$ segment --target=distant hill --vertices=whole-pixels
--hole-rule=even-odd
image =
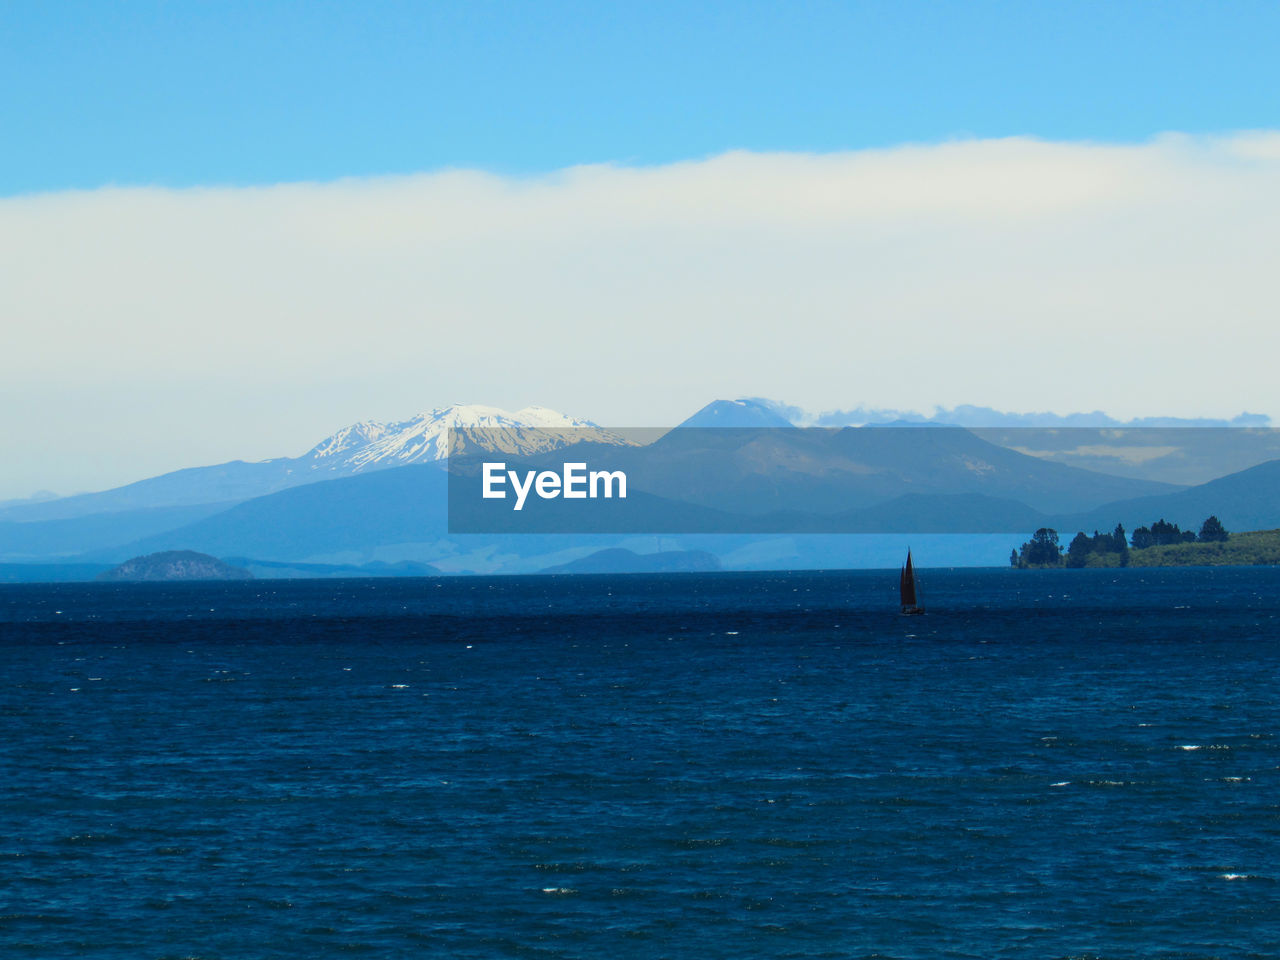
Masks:
[[[623,442],[621,437],[586,420],[534,405],[514,412],[477,404],[452,404],[397,422],[363,420],[340,429],[301,454],[253,462],[239,460],[173,471],[108,490],[62,497],[40,495],[25,499],[0,501],[0,521],[34,522],[166,507],[228,504],[315,482],[406,465],[438,461],[450,453],[450,441],[466,449],[484,445],[524,455],[535,451],[521,445],[522,436],[533,430],[537,442],[577,442],[587,435],[602,443]],[[1257,453],[1280,447],[1280,435],[1259,439],[1270,421],[1264,416],[1244,413],[1233,419],[1146,418],[1121,422],[1099,412],[1067,415],[1006,413],[981,407],[961,406],[927,415],[909,411],[860,407],[840,412],[812,414],[793,406],[758,397],[713,401],[684,421],[683,426],[721,427],[856,426],[892,423],[986,428],[988,440],[1076,465],[1137,478],[1195,483],[1229,472],[1269,459]],[[1126,450],[1099,449],[1131,446],[1130,439],[1112,436],[1155,427],[1180,428],[1173,443],[1180,448],[1160,457],[1132,460]],[[1063,428],[1092,428],[1099,442],[1054,437]],[[1203,427],[1234,428],[1214,431]]]
[[[1265,415],[1244,412],[1231,419],[1213,418],[1147,417],[1119,420],[1100,411],[1068,413],[1064,415],[1047,412],[1022,413],[1001,411],[989,407],[961,404],[949,409],[940,407],[928,415],[915,411],[866,407],[862,406],[848,410],[827,412],[814,416],[796,408],[765,400],[756,401],[787,413],[793,422],[827,426],[836,426],[914,422],[936,425],[951,425],[972,428],[1131,428],[1268,428],[1271,420]]]
[[[1046,516],[1013,499],[992,497],[981,494],[918,494],[912,493],[862,510],[836,516],[827,528],[859,533],[928,533],[1017,532],[1036,528],[1044,524]]]
[[[0,557],[7,562],[20,562],[30,559],[48,559],[77,556],[89,552],[137,540],[188,524],[227,509],[228,503],[211,503],[198,505],[145,508],[100,513],[70,518],[22,522],[0,521]]]
[[[647,554],[638,554],[628,549],[612,548],[598,551],[580,559],[546,568],[541,572],[547,574],[692,572],[716,571],[721,569],[720,561],[714,554],[696,550],[681,550]]]
[[[1162,485],[1094,474],[1001,449],[957,428],[811,430],[762,428],[678,429],[648,448],[584,444],[529,459],[524,465],[552,464],[574,456],[609,468],[626,466],[632,490],[627,500],[541,501],[518,515],[503,501],[475,501],[503,521],[498,526],[450,526],[446,508],[449,476],[439,464],[414,465],[305,485],[256,498],[178,528],[87,553],[81,560],[104,562],[165,550],[189,548],[224,557],[246,557],[275,562],[363,564],[374,558],[420,560],[443,565],[447,558],[489,549],[519,557],[550,553],[577,545],[569,534],[646,533],[767,533],[784,529],[799,533],[865,532],[1019,532],[1037,527],[1050,512],[1026,504],[1024,497],[1044,505],[1105,503],[1126,492],[1169,489]],[[484,529],[500,537],[458,536],[467,529]],[[663,490],[646,493],[649,480]]]
[[[900,427],[782,429],[758,427],[674,429],[646,447],[615,447],[605,455],[608,469],[624,469],[632,485],[653,495],[731,513],[760,515],[784,510],[834,514],[876,506],[907,494],[934,495],[970,494],[1015,501],[1039,513],[1056,514],[1079,511],[1116,500],[1178,491],[1176,485],[1106,475],[1032,457],[986,441],[961,427]],[[551,462],[546,456],[529,458],[530,463]]]
[[[1129,554],[1129,566],[1142,567],[1186,566],[1225,566],[1280,565],[1280,529],[1233,533],[1226,542],[1190,543],[1150,547],[1140,550],[1131,550]]]
[[[347,551],[360,552],[377,545],[441,539],[447,532],[446,509],[447,475],[439,464],[410,466],[310,484],[255,498],[192,524],[103,551],[94,551],[85,559],[110,560],[137,554],[188,547],[220,556],[254,557],[272,561],[300,560]]]
[[[102,581],[195,581],[252,579],[253,575],[248,570],[230,565],[212,556],[188,550],[170,551],[136,557],[98,575],[96,579]]]
[[[1262,530],[1280,527],[1280,460],[1273,460],[1182,491],[1161,495],[1127,499],[1109,503],[1084,513],[1055,517],[1048,524],[1062,533],[1089,532],[1095,529],[1109,531],[1119,522],[1128,530],[1162,519],[1196,530],[1206,517],[1215,514],[1229,530]]]
[[[792,422],[773,407],[759,400],[740,399],[738,400],[718,400],[707,405],[681,423],[678,427],[793,427]]]
[[[413,464],[437,462],[460,450],[492,449],[525,454],[588,439],[602,443],[624,442],[619,436],[600,429],[587,420],[570,417],[544,407],[529,407],[513,413],[494,407],[472,404],[456,404],[435,409],[400,422],[363,421],[341,429],[298,457],[284,457],[256,462],[234,461],[215,465],[182,469],[109,490],[61,498],[0,504],[0,520],[27,522],[75,518],[95,514],[214,503],[228,504],[311,483]]]
[[[296,484],[297,478],[293,476],[291,459],[282,458],[258,462],[234,461],[216,465],[181,469],[104,491],[79,494],[41,502],[17,504],[0,509],[0,521],[35,522],[75,519],[87,516],[218,503],[236,502]]]
[[[974,428],[972,432],[993,443],[1041,458],[1111,475],[1164,481],[1189,486],[1194,486],[1280,458],[1280,429],[1267,428],[1142,426],[1119,428],[1064,427],[1044,428],[1018,426],[1007,428]]]

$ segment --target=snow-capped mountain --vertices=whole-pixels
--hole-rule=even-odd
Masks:
[[[511,454],[533,454],[578,442],[628,444],[632,442],[587,420],[571,417],[544,407],[533,406],[514,412],[484,405],[458,404],[438,408],[400,422],[361,421],[339,430],[298,457],[284,457],[255,462],[240,461],[183,469],[109,490],[40,502],[21,503],[0,508],[0,522],[68,519],[92,514],[207,504],[230,504],[292,487],[405,465],[442,461],[452,453],[480,450]]]
[[[583,441],[626,445],[629,441],[586,420],[570,417],[548,408],[533,405],[512,413],[499,408],[472,404],[456,404],[423,413],[404,421],[389,423],[365,421],[349,426],[322,441],[301,457],[308,469],[341,476],[376,469],[447,459],[448,455],[477,450],[528,455]]]
[[[252,462],[240,461],[183,469],[99,493],[0,504],[0,523],[63,520],[95,514],[142,513],[160,508],[225,506],[292,487],[400,466],[441,461],[451,454],[480,450],[526,456],[580,441],[614,444],[634,442],[590,422],[535,405],[513,412],[483,405],[453,404],[397,422],[359,421],[336,432],[299,456]],[[997,427],[1135,427],[1268,426],[1268,418],[1245,413],[1231,421],[1150,419],[1122,423],[1101,414],[1057,416],[1045,414],[1006,414],[974,406],[937,411],[931,416],[895,410],[860,408],[837,414],[812,415],[802,409],[762,398],[714,402],[686,422],[685,426],[836,426],[899,422],[984,428],[986,440],[1061,462],[1122,476],[1194,484],[1280,456],[1280,430],[1185,430],[1176,455],[1132,464],[1099,452],[1093,440],[1075,450],[1027,440],[1025,431],[1001,435]],[[1177,456],[1193,464],[1191,472],[1170,473],[1166,463]]]

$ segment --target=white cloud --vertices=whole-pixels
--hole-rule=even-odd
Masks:
[[[1210,138],[1167,136],[1139,145],[1052,143],[1023,139],[960,142],[826,155],[737,153],[654,168],[580,167],[528,179],[465,171],[260,188],[109,189],[0,199],[1,441],[21,466],[0,478],[0,497],[33,489],[101,486],[200,461],[294,453],[348,420],[397,416],[460,398],[518,407],[537,402],[614,424],[670,424],[716,396],[767,395],[815,408],[976,403],[1008,409],[1104,409],[1116,415],[1280,413],[1275,380],[1276,226],[1280,212],[1280,133],[1263,132]]]

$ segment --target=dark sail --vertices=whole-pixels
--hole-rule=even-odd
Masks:
[[[901,606],[903,613],[918,613],[923,612],[923,608],[918,603],[914,572],[911,555],[909,549],[905,565],[901,568],[900,581]]]

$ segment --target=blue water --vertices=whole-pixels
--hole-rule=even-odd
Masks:
[[[895,573],[275,582],[233,584],[0,586],[0,955],[5,958],[484,957],[558,958],[945,957],[1274,957],[1280,940],[1280,598],[1280,570],[922,571],[926,617],[895,614]]]

